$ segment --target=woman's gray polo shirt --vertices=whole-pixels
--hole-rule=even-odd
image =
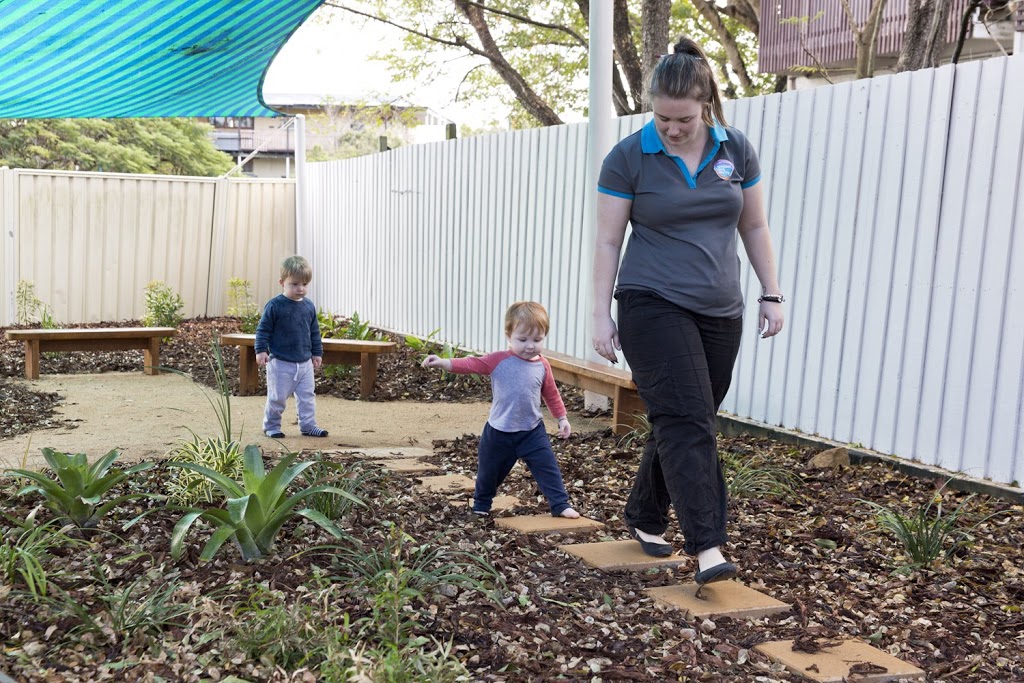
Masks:
[[[743,205],[742,191],[760,181],[760,168],[756,153],[744,135],[737,130],[716,125],[710,128],[709,150],[692,177],[681,158],[668,154],[651,120],[639,131],[620,141],[604,159],[597,191],[633,201],[629,220],[632,230],[618,274],[617,290],[635,289],[652,291],[683,308],[702,315],[726,318],[741,317],[743,305],[739,276],[740,266],[737,250],[737,224]]]

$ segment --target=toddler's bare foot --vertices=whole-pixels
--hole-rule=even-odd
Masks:
[[[573,519],[578,519],[581,515],[571,507],[562,511],[559,516],[564,518]]]

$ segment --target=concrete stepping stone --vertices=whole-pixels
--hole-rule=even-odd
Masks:
[[[791,606],[744,585],[737,581],[723,581],[704,585],[699,598],[695,596],[699,586],[695,583],[651,588],[644,591],[659,602],[683,610],[690,619],[701,619],[713,616],[726,616],[739,619],[754,619],[789,611]]]
[[[434,472],[442,470],[439,466],[412,458],[402,458],[398,459],[375,460],[371,462],[378,464],[393,472],[400,473],[415,473]]]
[[[492,501],[492,511],[504,511],[512,509],[523,504],[522,500],[514,496],[504,495],[496,495]],[[471,507],[473,504],[473,499],[471,498],[467,501],[467,505]]]
[[[690,560],[689,558],[676,554],[663,558],[652,557],[643,552],[638,542],[634,540],[624,540],[577,544],[572,544],[557,546],[560,550],[578,557],[591,567],[607,571],[624,569],[637,571],[655,567],[674,567]]]
[[[432,491],[439,492],[464,491],[472,492],[475,488],[475,481],[463,475],[455,475],[445,475],[422,477],[420,480],[420,487]]]
[[[901,679],[926,677],[924,671],[860,640],[849,639],[840,641],[832,647],[820,641],[821,651],[813,653],[792,650],[793,640],[776,641],[761,643],[754,648],[784,665],[788,669],[813,681],[824,683],[841,683],[848,680],[869,683],[880,683]]]
[[[494,520],[497,526],[513,529],[526,534],[560,533],[571,531],[586,531],[599,529],[605,527],[603,523],[587,518],[570,519],[561,517],[553,517],[549,514],[543,515],[507,517]]]

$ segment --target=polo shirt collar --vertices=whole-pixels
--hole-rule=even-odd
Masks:
[[[655,122],[652,118],[641,130],[641,148],[643,153],[648,154],[654,154],[660,152],[668,153],[656,131]],[[714,142],[718,144],[728,140],[728,135],[726,130],[719,122],[715,121],[714,125],[709,127],[709,131]]]

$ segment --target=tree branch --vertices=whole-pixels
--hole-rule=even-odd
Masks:
[[[725,25],[717,10],[706,0],[692,0],[693,5],[713,28],[725,50],[730,65],[745,92],[750,93],[754,92],[754,86],[734,37]]]
[[[497,73],[508,85],[530,115],[543,125],[559,125],[563,121],[536,93],[517,70],[508,63],[492,36],[482,10],[477,3],[466,0],[454,0],[455,7],[466,17],[476,32],[483,49],[480,53],[487,58]]]
[[[443,45],[462,48],[470,51],[477,55],[486,57],[485,53],[466,41],[460,40],[451,40],[432,35],[397,23],[382,17],[356,9],[351,7],[327,0],[324,4],[325,6],[343,10],[353,14],[374,20],[380,23],[394,27],[406,32]]]
[[[530,17],[488,6],[484,3],[473,0],[465,0],[465,3],[476,7],[487,12],[501,16],[519,22],[538,27],[562,32],[572,37],[581,46],[588,47],[588,40],[568,27],[547,23],[532,19]]]

